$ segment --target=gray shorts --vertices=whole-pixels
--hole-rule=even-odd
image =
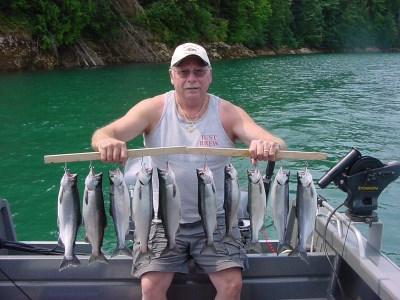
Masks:
[[[206,240],[203,226],[201,221],[189,224],[181,224],[179,231],[176,237],[176,242],[181,254],[179,255],[172,253],[163,256],[159,256],[165,248],[167,244],[162,223],[153,222],[151,228],[149,239],[149,247],[155,255],[153,258],[148,255],[140,255],[139,247],[136,242],[133,251],[133,262],[132,275],[138,278],[149,271],[189,273],[191,271],[198,273],[210,273],[219,271],[233,267],[239,267],[243,270],[248,269],[248,260],[246,252],[242,243],[240,233],[236,226],[233,231],[237,242],[230,241],[221,242],[225,234],[225,224],[224,215],[218,215],[217,221],[217,228],[214,232],[214,245],[217,251],[217,254],[205,252],[200,254]]]

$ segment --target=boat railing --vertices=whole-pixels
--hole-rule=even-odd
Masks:
[[[327,221],[331,223],[336,222],[336,231],[339,239],[344,239],[348,238],[348,234],[344,230],[352,232],[357,243],[358,253],[360,258],[364,258],[366,255],[365,251],[367,244],[379,253],[381,250],[383,231],[383,223],[379,221],[367,222],[356,222],[347,217],[347,216],[331,206],[325,199],[320,199],[323,200],[319,202],[321,206],[328,210],[328,214],[325,215],[320,212],[319,216],[325,216]],[[368,224],[368,230],[367,239],[363,236],[360,230],[355,226],[359,224]],[[328,224],[324,225],[328,227]]]
[[[4,199],[0,199],[0,239],[3,239],[9,241],[16,241],[16,233],[12,219],[12,217],[10,209],[8,202]]]
[[[347,235],[343,232],[346,227],[346,231],[349,230],[354,233],[354,236],[357,243],[358,251],[360,258],[365,258],[365,251],[364,240],[365,240],[360,231],[355,225],[357,222],[352,221],[343,214],[336,209],[331,206],[327,201],[324,200],[320,202],[321,206],[328,210],[328,214],[319,213],[318,216],[322,216],[326,217],[326,228],[329,224],[327,223],[336,223],[336,231],[339,239],[345,239]],[[382,234],[375,230],[374,236],[379,235],[379,239],[366,240],[370,245],[378,251],[380,251]],[[369,230],[373,227],[377,227],[378,225],[381,229],[383,227],[379,226],[380,222],[374,222],[370,223]]]

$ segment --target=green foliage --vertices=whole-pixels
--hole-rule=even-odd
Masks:
[[[385,48],[394,47],[398,47],[399,43],[399,26],[400,0],[395,0],[292,0],[291,11],[294,16],[294,21],[290,24],[297,44],[299,46],[319,47],[331,49],[354,48],[358,47],[363,48],[373,46]]]
[[[142,4],[145,11],[145,16],[137,18],[137,20],[160,39],[160,40],[170,44],[174,44],[184,41],[208,40],[210,41],[225,40],[227,29],[227,21],[219,18],[214,18],[212,14],[212,9],[208,4],[203,1],[193,0],[186,1],[182,0],[161,0],[159,1],[146,1]]]
[[[109,0],[94,0],[87,2],[87,11],[89,11],[90,20],[86,26],[82,30],[82,36],[89,37],[87,38],[106,40],[111,36],[117,35],[118,29],[118,25],[120,21],[120,17],[116,14],[112,12],[113,10],[112,5]]]
[[[290,7],[292,0],[270,0],[272,12],[272,14],[267,23],[266,40],[269,45],[279,46],[286,45],[291,46],[295,46],[295,42],[294,40],[293,33],[290,27],[293,21],[293,15],[290,9]]]
[[[0,12],[0,33],[6,33],[10,31],[23,31],[29,34],[31,33],[31,25],[27,19],[26,16],[20,15],[9,15],[6,13]]]
[[[337,19],[338,21],[341,14],[339,7],[339,0],[325,0],[321,2],[322,13],[324,22],[323,23],[323,31],[322,29],[323,34],[321,47],[323,48],[334,49],[339,47],[338,32]]]
[[[104,1],[86,0],[13,0],[10,6],[13,11],[17,12],[21,12],[26,15],[32,25],[32,30],[33,36],[39,39],[42,48],[58,48],[67,45],[74,44],[81,35],[83,30],[90,24],[89,28],[104,28],[104,25],[97,24],[106,24],[105,20],[108,14],[103,15],[102,20],[94,18],[99,16],[99,12],[97,8],[103,5],[101,12],[105,12]]]
[[[339,24],[339,32],[338,36],[342,47],[348,48],[359,47],[367,47],[373,45],[372,24],[368,20],[369,15],[368,11],[367,0],[342,0],[341,7],[342,15]]]
[[[20,0],[12,2],[12,8],[15,10],[20,10],[31,16],[31,22],[33,25],[33,32],[36,37],[40,38],[42,48],[58,47],[64,45],[73,44],[79,36],[82,28],[88,23],[89,17],[82,2],[75,0],[58,1],[38,0],[34,1],[24,0]]]
[[[334,49],[375,46],[385,48],[400,47],[400,0],[231,0],[227,1],[201,0],[0,0],[0,32],[5,32],[8,27],[28,30],[31,35],[40,42],[43,48],[58,48],[76,43],[79,38],[106,39],[119,31],[121,20],[141,27],[147,30],[154,39],[172,45],[185,41],[201,42],[208,41],[224,41],[232,43],[240,43],[250,47],[257,47],[267,44],[272,46],[307,47],[316,47]]]
[[[292,24],[292,29],[295,35],[295,37],[300,44],[300,45],[309,46],[320,47],[322,43],[323,29],[323,17],[322,12],[321,1],[317,0],[293,0],[291,9],[294,16],[294,20]]]
[[[394,15],[387,9],[386,0],[371,0],[369,4],[369,14],[371,23],[372,33],[375,43],[378,47],[382,47],[386,48],[394,44],[398,44],[398,34],[396,37],[396,25]]]
[[[220,11],[221,17],[229,21],[228,26],[228,32],[227,41],[237,43],[241,43],[251,47],[265,44],[266,38],[265,34],[267,30],[268,19],[272,14],[271,6],[268,0],[234,0],[221,3]]]

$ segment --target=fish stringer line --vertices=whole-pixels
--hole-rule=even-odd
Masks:
[[[269,247],[270,252],[276,254],[277,252],[275,248],[274,247],[271,242],[270,242],[265,229],[265,226],[263,226],[261,230],[261,232],[266,242],[268,249]]]

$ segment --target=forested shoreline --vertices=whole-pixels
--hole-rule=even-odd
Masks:
[[[28,47],[24,65],[29,65],[29,57],[36,61],[47,60],[47,64],[42,62],[43,68],[50,68],[59,66],[104,64],[116,62],[141,62],[164,61],[169,55],[170,49],[182,42],[189,41],[212,44],[240,45],[250,50],[269,49],[279,53],[279,49],[297,49],[306,48],[324,52],[351,51],[370,48],[386,51],[394,51],[400,48],[400,0],[235,0],[229,1],[187,0],[0,0],[0,50],[3,58],[12,59],[12,47],[23,46]],[[41,53],[42,58],[33,54]]]

